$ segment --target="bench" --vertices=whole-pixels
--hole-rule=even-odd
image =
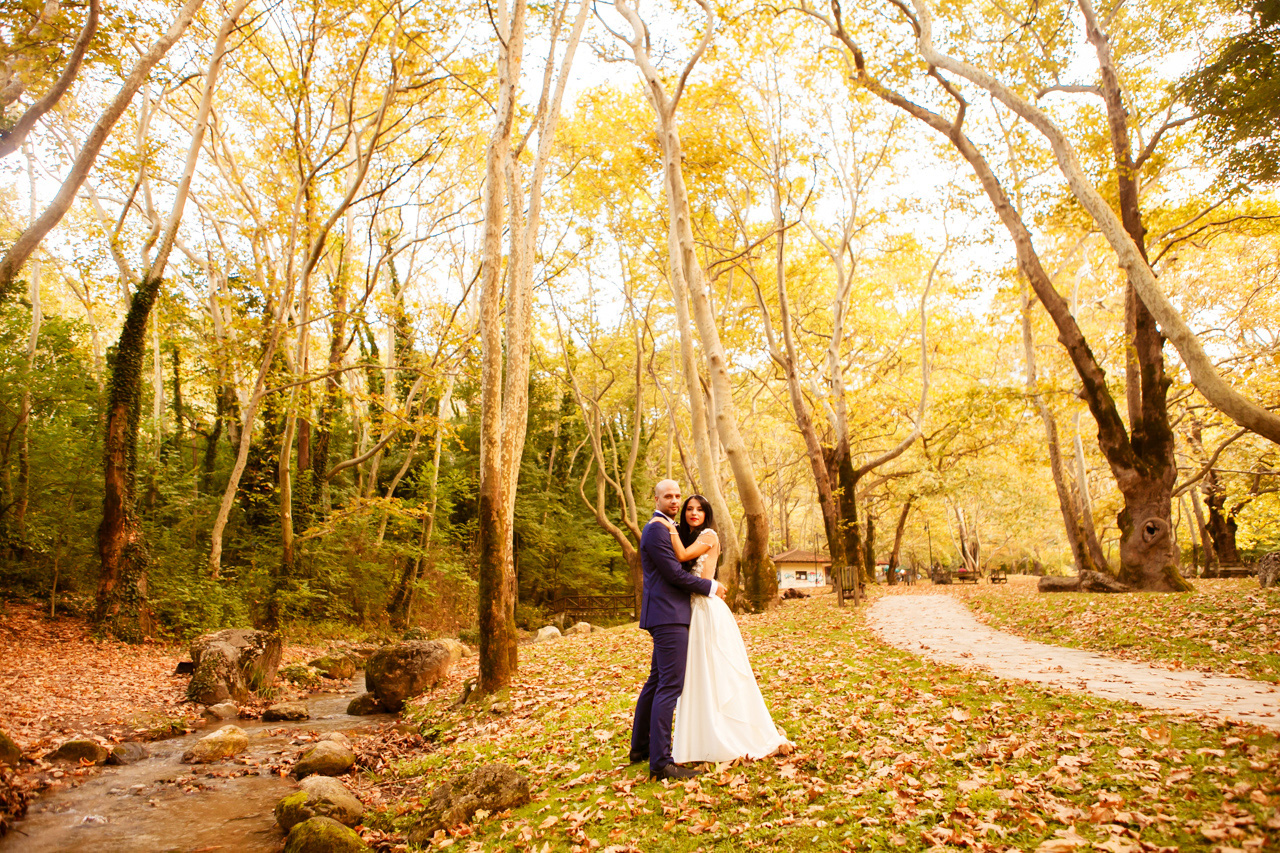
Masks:
[[[1240,565],[1223,565],[1216,568],[1209,568],[1204,572],[1203,577],[1208,578],[1229,578],[1252,577],[1255,573],[1252,568]]]
[[[954,581],[958,583],[964,583],[977,584],[980,577],[980,573],[975,571],[957,571],[953,573]]]
[[[552,606],[552,612],[558,614],[563,613],[574,621],[591,621],[591,617],[613,617],[628,616],[634,618],[635,610],[635,599],[630,593],[620,595],[584,595],[564,596],[555,600]]]
[[[989,578],[990,584],[1007,583],[1007,573],[1005,569],[1001,568],[995,568],[990,571]]]

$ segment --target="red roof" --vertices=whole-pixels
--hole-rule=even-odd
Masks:
[[[793,549],[771,556],[775,563],[792,563],[801,562],[825,564],[831,561],[829,556],[816,553],[800,549]]]

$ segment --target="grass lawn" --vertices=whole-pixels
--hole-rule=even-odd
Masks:
[[[1260,589],[1255,578],[1192,580],[1196,590],[1191,593],[1114,595],[1104,594],[1037,594],[1035,577],[1013,576],[1006,585],[934,586],[926,581],[913,587],[880,588],[885,594],[953,594],[963,599],[983,623],[1028,639],[1106,653],[1119,658],[1144,661],[1180,669],[1189,669],[1280,683],[1280,589]]]
[[[785,603],[769,613],[740,619],[758,678],[775,720],[798,746],[793,755],[715,769],[690,783],[647,782],[645,765],[626,766],[632,705],[648,667],[649,636],[631,627],[521,648],[519,679],[510,692],[511,713],[496,715],[480,704],[453,708],[453,689],[435,691],[405,714],[432,741],[426,750],[397,752],[389,741],[385,767],[355,782],[367,803],[366,836],[388,849],[398,849],[434,785],[492,760],[513,764],[530,779],[534,801],[512,812],[484,815],[428,842],[431,849],[556,851],[923,850],[1137,851],[1141,850],[1280,850],[1280,746],[1275,735],[1239,725],[1208,728],[1125,705],[1067,695],[926,662],[881,644],[866,631],[860,611],[837,609],[831,596]]]

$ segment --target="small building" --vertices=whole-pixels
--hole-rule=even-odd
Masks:
[[[824,586],[829,583],[831,564],[829,556],[799,549],[792,549],[772,556],[777,571],[778,589]]]

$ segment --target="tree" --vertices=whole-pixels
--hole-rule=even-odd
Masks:
[[[81,146],[58,192],[38,218],[28,226],[8,248],[0,262],[0,293],[10,287],[27,260],[72,205],[80,188],[92,170],[98,154],[115,124],[125,111],[156,65],[184,33],[203,4],[203,0],[187,0],[166,32],[139,58],[113,99],[103,111]]]
[[[39,4],[20,1],[1,5],[6,20],[17,21],[26,16],[31,23],[24,29],[17,25],[13,44],[7,45],[0,66],[0,158],[18,151],[39,119],[56,105],[66,93],[80,70],[91,42],[98,30],[100,11],[100,0],[90,0],[86,18],[61,71],[41,96],[35,99],[14,120],[3,114],[18,101],[33,81],[27,78],[32,67],[42,64],[31,61],[32,57],[48,50],[57,41],[48,37],[63,22],[55,20],[63,10],[58,2]]]
[[[135,511],[138,427],[141,390],[141,372],[147,322],[162,283],[200,153],[229,35],[250,0],[239,0],[223,21],[203,80],[203,90],[185,166],[156,254],[134,291],[111,368],[104,440],[104,497],[103,516],[98,535],[101,565],[94,617],[99,628],[126,639],[138,639],[150,633],[151,619],[147,604],[147,575],[149,559]]]
[[[1015,244],[1020,269],[1050,315],[1084,385],[1084,395],[1098,424],[1099,442],[1126,502],[1121,519],[1122,537],[1120,579],[1133,586],[1153,590],[1180,590],[1189,587],[1179,574],[1173,549],[1170,508],[1176,468],[1165,402],[1168,384],[1163,372],[1158,330],[1139,313],[1133,314],[1134,337],[1142,368],[1129,374],[1132,432],[1125,426],[1106,383],[1104,373],[1061,294],[1056,290],[1037,253],[1031,234],[987,160],[963,130],[969,102],[934,68],[929,73],[958,108],[950,120],[889,88],[870,74],[862,51],[839,17],[829,17],[811,11],[851,53],[859,82],[883,100],[912,115],[946,137],[969,164]],[[913,19],[925,58],[934,57],[925,20],[927,8],[914,0],[920,20]],[[951,64],[991,82],[995,78],[963,63]],[[1138,264],[1123,264],[1132,279],[1140,272]],[[1116,219],[1108,207],[1105,214]]]
[[[528,382],[531,347],[533,252],[540,221],[542,185],[570,70],[589,9],[587,0],[579,0],[558,67],[556,57],[568,11],[574,7],[566,0],[552,7],[550,45],[537,112],[526,134],[513,142],[528,11],[526,0],[501,0],[493,21],[498,42],[496,115],[486,154],[483,245],[479,271],[482,380],[479,495],[479,576],[480,690],[490,694],[508,686],[517,669],[517,653],[514,614],[517,593],[513,552],[513,529],[516,493],[528,419]],[[529,181],[526,185],[520,156],[534,134],[537,138]],[[509,235],[509,255],[504,259],[502,244],[504,224]],[[506,324],[501,323],[504,295]]]
[[[694,441],[703,483],[718,517],[731,518],[718,488],[712,488],[716,466],[711,451],[709,422],[706,439],[701,440],[700,422],[705,422],[700,375],[693,357],[693,343],[687,315],[691,306],[709,374],[709,390],[714,416],[715,434],[730,464],[745,517],[747,532],[736,575],[732,561],[734,540],[725,535],[727,583],[731,600],[761,611],[776,597],[776,575],[768,560],[769,528],[768,515],[740,431],[728,374],[728,363],[712,311],[691,222],[691,210],[682,165],[682,151],[676,113],[691,72],[712,41],[715,31],[715,13],[705,0],[697,0],[704,13],[704,31],[694,51],[682,69],[674,89],[670,92],[652,58],[650,33],[635,4],[621,2],[616,5],[632,30],[630,37],[614,34],[628,45],[644,81],[644,91],[655,116],[663,160],[664,192],[667,202],[669,275],[681,336],[683,365],[691,409],[694,413]]]
[[[1275,0],[1255,0],[1249,6],[1250,27],[1226,38],[1211,60],[1181,81],[1180,92],[1199,119],[1199,126],[1205,146],[1214,153],[1225,158],[1224,176],[1240,185],[1272,184],[1280,180],[1280,11],[1280,3]]]

